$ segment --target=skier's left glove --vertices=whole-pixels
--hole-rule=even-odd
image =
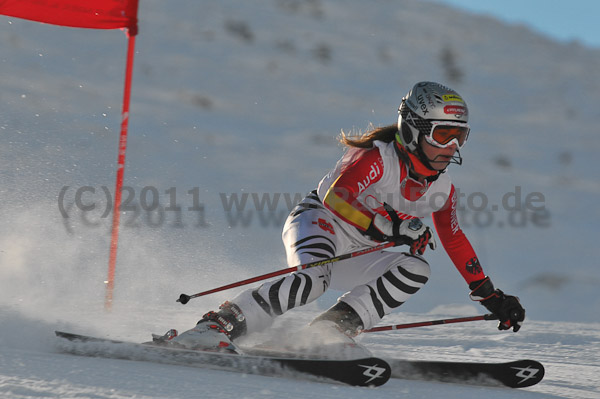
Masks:
[[[525,311],[520,302],[518,297],[507,295],[499,289],[495,289],[489,277],[470,283],[469,288],[472,290],[470,296],[473,301],[478,301],[496,316],[499,318],[498,330],[507,330],[512,328],[515,333],[520,329],[525,317]]]
[[[422,223],[419,218],[402,220],[391,206],[384,202],[384,208],[390,216],[390,220],[379,214],[375,214],[369,227],[365,233],[378,241],[392,241],[401,244],[405,244],[409,245],[411,254],[416,254],[423,255],[428,245],[433,251],[436,247],[436,242],[431,228]]]

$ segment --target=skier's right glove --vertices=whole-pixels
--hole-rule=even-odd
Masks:
[[[375,214],[369,227],[365,233],[380,242],[388,241],[409,245],[411,254],[416,254],[423,255],[428,245],[433,251],[436,247],[436,242],[431,228],[423,224],[421,220],[417,218],[404,220],[400,219],[394,209],[384,202],[384,208],[390,216],[390,220],[379,214]]]
[[[507,295],[500,290],[495,288],[488,276],[487,278],[470,283],[469,288],[472,290],[470,296],[473,301],[478,301],[496,316],[499,318],[498,330],[507,330],[512,328],[515,333],[520,329],[525,317],[525,310],[521,305],[518,297]]]

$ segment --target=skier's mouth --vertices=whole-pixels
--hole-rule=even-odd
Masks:
[[[429,162],[449,162],[452,160],[452,156],[444,155],[439,155]]]

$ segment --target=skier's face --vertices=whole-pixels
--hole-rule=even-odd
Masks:
[[[429,162],[434,169],[440,171],[445,169],[448,165],[452,159],[456,152],[458,147],[454,143],[445,148],[441,148],[430,144],[425,140],[421,138],[419,144],[423,152],[429,161]]]

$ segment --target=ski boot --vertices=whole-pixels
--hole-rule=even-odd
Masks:
[[[372,357],[371,352],[355,341],[354,337],[362,331],[363,327],[362,321],[356,312],[350,306],[343,302],[339,302],[331,308],[320,315],[305,327],[282,336],[277,336],[259,346],[263,350],[295,355],[302,354],[303,357],[311,358],[340,359],[354,359],[368,357]]]
[[[233,342],[234,339],[244,334],[246,330],[246,325],[245,318],[238,306],[229,302],[225,302],[220,308],[218,312],[211,311],[205,314],[195,327],[180,334],[175,330],[171,330],[164,336],[154,338],[154,342],[159,345],[164,344],[186,349],[222,352],[239,354],[240,352],[237,347]]]
[[[369,350],[354,340],[355,337],[363,331],[363,323],[360,317],[352,307],[344,302],[339,302],[313,320],[307,328],[302,331],[309,336],[314,336],[313,344],[316,342],[318,347],[322,347],[330,357],[333,355],[337,358],[345,358],[349,359],[354,358],[369,357],[373,355]]]

